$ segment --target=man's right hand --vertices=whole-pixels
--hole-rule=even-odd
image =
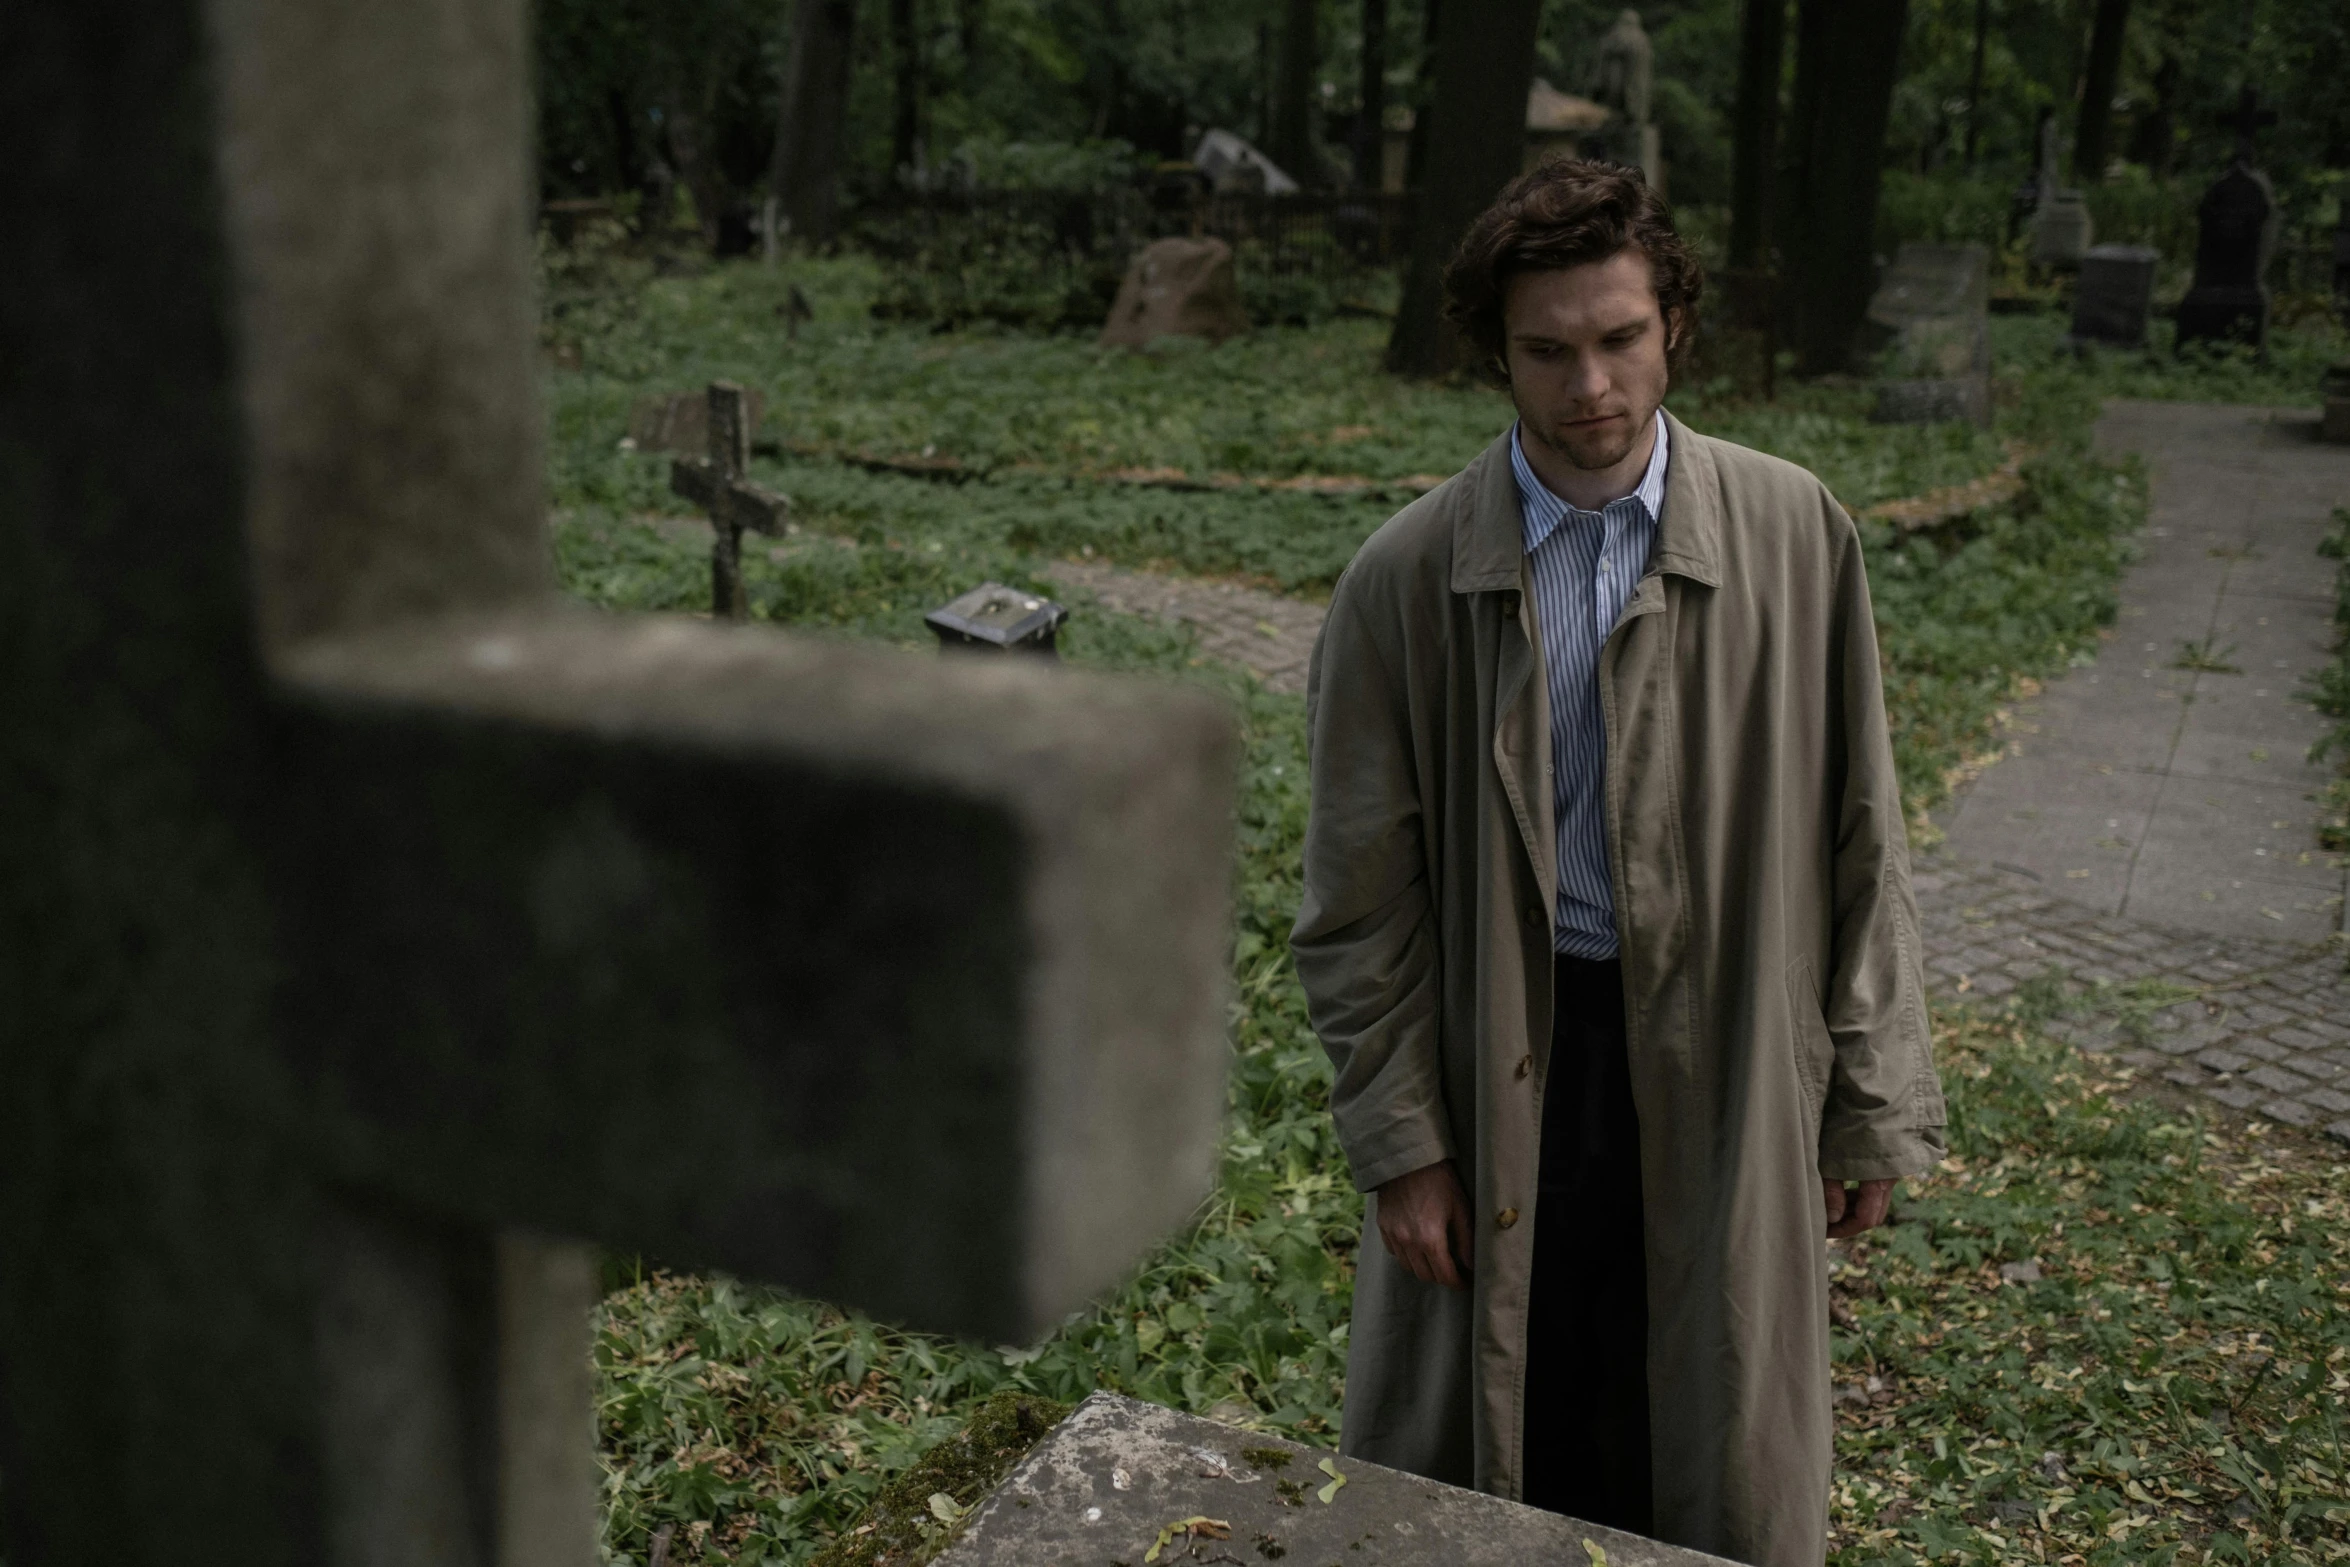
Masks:
[[[1376,1188],[1376,1215],[1381,1238],[1389,1252],[1419,1281],[1456,1289],[1466,1289],[1473,1262],[1473,1224],[1469,1207],[1453,1161],[1447,1160],[1398,1176]]]

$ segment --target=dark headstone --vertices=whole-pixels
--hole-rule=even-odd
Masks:
[[[2265,175],[2239,158],[2210,186],[2198,207],[2198,239],[2193,283],[2177,310],[2177,342],[2180,349],[2195,341],[2234,341],[2264,348],[2270,309],[2270,293],[2264,281],[2278,221],[2272,186]]]
[[[2092,247],[2082,259],[2076,287],[2071,335],[2076,342],[2093,342],[2133,348],[2144,346],[2158,252],[2151,247],[2111,244]]]
[[[1947,245],[1905,242],[1868,307],[1865,330],[1868,346],[1878,361],[1879,385],[1873,420],[1895,423],[1963,418],[1986,424],[1989,420],[1988,253],[1981,245]]]
[[[1065,607],[1038,595],[989,581],[924,617],[944,651],[1025,652],[1057,657],[1057,631],[1069,614]]]
[[[1039,1563],[1295,1563],[1300,1567],[1346,1562],[1401,1567],[1519,1567],[1532,1563],[1617,1567],[1729,1567],[1720,1558],[1112,1394],[1096,1393],[1044,1438],[977,1508],[961,1536],[936,1559],[936,1567],[1030,1567]]]

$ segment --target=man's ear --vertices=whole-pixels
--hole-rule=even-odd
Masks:
[[[1676,308],[1665,312],[1665,323],[1667,330],[1667,353],[1670,354],[1678,349],[1686,316],[1682,309]]]

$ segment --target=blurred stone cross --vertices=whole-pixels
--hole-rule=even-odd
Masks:
[[[547,528],[529,227],[531,47],[522,0],[77,0],[18,8],[0,57],[0,126],[45,154],[0,193],[0,937],[0,1468],[9,1566],[230,1554],[251,1567],[593,1567],[598,1550],[588,1325],[599,1244],[770,1282],[926,1328],[1025,1341],[1115,1282],[1206,1190],[1221,1111],[1235,741],[1229,714],[1201,695],[1022,660],[946,660],[682,618],[601,616],[556,593]]]
[[[784,532],[790,509],[789,499],[745,479],[750,454],[751,434],[746,392],[739,384],[722,380],[710,382],[707,391],[707,457],[700,459],[673,459],[671,489],[706,510],[714,530],[712,562],[712,615],[738,621],[749,616],[741,569],[741,540],[746,530],[778,537]]]

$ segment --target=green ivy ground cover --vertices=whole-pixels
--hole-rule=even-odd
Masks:
[[[1302,496],[1132,490],[1081,478],[1086,467],[1219,465],[1245,439],[1252,472],[1374,472],[1368,445],[1321,438],[1345,422],[1392,421],[1391,473],[1457,468],[1507,417],[1495,393],[1389,383],[1374,370],[1379,333],[1347,320],[1144,361],[1099,356],[1080,338],[947,337],[864,322],[855,263],[794,269],[819,311],[796,345],[784,340],[775,275],[747,266],[696,277],[550,287],[550,336],[579,367],[551,375],[554,540],[564,581],[581,597],[617,608],[699,610],[708,604],[707,536],[675,524],[664,460],[617,449],[629,399],[727,373],[766,388],[775,421],[834,419],[844,438],[984,456],[994,476],[950,485],[802,459],[759,463],[759,477],[794,494],[801,530],[780,545],[753,539],[746,571],[758,616],[804,629],[927,647],[920,614],[985,576],[1042,587],[1036,571],[1061,554],[1252,577],[1308,595],[1322,592],[1389,504]],[[1085,609],[1064,637],[1073,661],[1222,689],[1246,731],[1229,1120],[1219,1187],[1193,1228],[1167,1243],[1119,1294],[1039,1346],[1001,1349],[925,1339],[722,1279],[630,1274],[606,1301],[599,1340],[610,1552],[640,1564],[665,1525],[669,1561],[805,1561],[992,1390],[1071,1400],[1100,1385],[1324,1442],[1334,1441],[1359,1213],[1324,1111],[1327,1072],[1284,952],[1306,804],[1301,703],[1202,660],[1184,632]],[[1692,395],[1677,401],[1694,424],[1807,462],[1856,503],[1974,477],[1999,462],[2007,437],[2035,443],[2027,497],[1932,539],[1866,527],[1904,785],[1919,805],[1984,737],[2015,680],[2058,670],[2097,636],[2145,497],[2133,471],[2090,461],[2085,431],[2108,388],[2228,386],[2230,395],[2293,399],[2282,369],[2191,367],[2167,381],[2135,358],[2079,364],[2059,354],[2047,322],[2000,322],[1999,355],[2009,391],[1998,430],[1887,430],[1865,424],[1861,387],[1800,387],[1769,408]],[[1918,1281],[1851,1305],[1893,1396],[1886,1446],[1847,1432],[1840,1562],[2002,1556],[2022,1485],[1975,1449],[1995,1412],[1981,1379],[1934,1370],[1925,1335],[1964,1363],[2041,1365],[2060,1342],[1936,1292],[1945,1237],[1979,1273],[1969,1230],[1937,1229],[1936,1186],[1906,1208],[1911,1222],[1848,1268],[1919,1269]],[[1970,1020],[1944,1028],[1953,1064],[1984,1061],[1963,1161],[2034,1161],[2122,1111],[2001,1026]],[[2286,1561],[2323,1518],[2264,1511],[2257,1460],[2241,1492],[2204,1476],[2221,1525],[2103,1535],[2087,1562],[2168,1562],[2170,1545]],[[2257,1246],[2243,1253],[2244,1299],[2274,1355],[2340,1369],[2341,1301],[2290,1283]],[[2074,1489],[2050,1513],[2050,1547],[2104,1495],[2083,1481],[2102,1441],[2170,1442],[2127,1392],[2075,1441],[2042,1405],[2008,1442],[2057,1452]],[[2173,1233],[2105,1201],[2092,1183],[2052,1187],[1998,1244],[2109,1230],[2117,1256],[2159,1251]],[[2257,1236],[2265,1201],[2204,1158],[2162,1191]],[[2291,1472],[2279,1508],[2340,1488],[2341,1467],[2285,1416]],[[2162,1358],[2128,1376],[2203,1374]],[[2292,1197],[2339,1206],[2339,1183]],[[2077,1288],[2103,1288],[2100,1259]]]

